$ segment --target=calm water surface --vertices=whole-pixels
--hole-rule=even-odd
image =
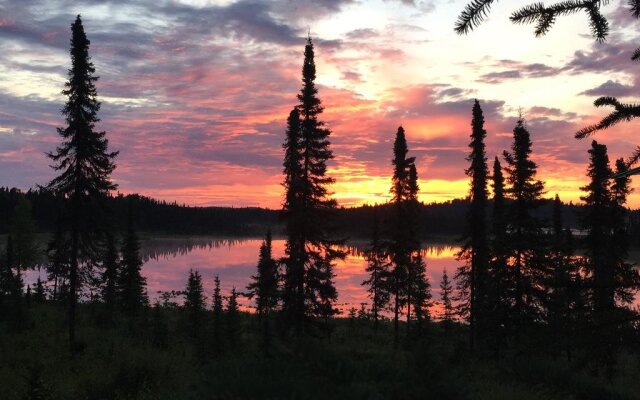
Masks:
[[[206,294],[210,302],[214,284],[214,276],[219,274],[223,295],[227,295],[234,286],[239,291],[243,291],[250,280],[251,275],[255,274],[261,239],[227,239],[200,237],[168,237],[143,239],[141,243],[144,263],[142,273],[146,276],[149,296],[153,303],[158,296],[158,292],[185,289],[189,269],[198,270],[202,276]],[[351,242],[346,259],[338,262],[335,271],[335,281],[338,292],[338,307],[344,310],[353,306],[359,308],[361,303],[368,303],[367,293],[361,284],[366,278],[366,261],[361,251],[368,245],[364,242]],[[459,264],[454,258],[460,247],[452,243],[424,244],[424,249],[428,275],[435,300],[439,300],[439,284],[444,268],[451,278]],[[273,253],[275,259],[284,255],[284,239],[273,239]],[[239,303],[247,309],[252,304],[248,299],[240,298]]]

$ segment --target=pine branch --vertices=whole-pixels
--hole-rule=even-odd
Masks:
[[[609,32],[609,25],[607,19],[600,13],[600,7],[608,4],[609,0],[567,0],[559,2],[547,7],[542,3],[534,3],[527,5],[512,13],[510,19],[513,23],[520,24],[537,24],[534,32],[537,37],[545,35],[554,23],[557,17],[571,15],[584,10],[588,16],[592,35],[598,41],[603,41]],[[633,0],[638,2],[640,5],[640,0]]]
[[[465,8],[461,13],[456,21],[454,29],[457,34],[467,34],[481,24],[487,16],[490,10],[492,3],[496,0],[473,0],[467,4]]]
[[[540,17],[534,33],[536,37],[544,36],[548,31],[551,27],[555,21],[555,16],[551,13],[543,13]]]
[[[635,164],[640,160],[640,146],[637,146],[633,153],[632,154],[629,158],[626,163],[628,168]]]
[[[605,39],[609,31],[609,27],[608,23],[606,19],[600,12],[598,6],[594,5],[588,8],[588,12],[590,21],[590,25],[592,34],[598,42],[603,42]]]
[[[640,0],[629,0],[628,3],[631,8],[631,14],[636,18],[640,18]]]
[[[518,10],[512,13],[510,19],[513,23],[520,24],[524,24],[533,23],[539,20],[541,16],[546,10],[543,3],[534,3],[529,5],[525,6]]]
[[[640,59],[640,47],[634,51],[634,52],[631,58],[631,60],[636,61],[639,59]]]
[[[606,129],[622,121],[629,121],[640,116],[640,104],[621,104],[616,98],[610,97],[599,97],[594,103],[595,107],[612,106],[615,110],[596,124],[584,128],[578,131],[575,135],[576,139],[581,139],[587,137],[600,130]]]

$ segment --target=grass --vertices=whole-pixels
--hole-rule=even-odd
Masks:
[[[240,335],[232,343],[227,336],[217,351],[209,323],[201,323],[196,337],[189,331],[185,313],[179,309],[147,310],[136,319],[119,318],[116,323],[106,324],[99,306],[82,304],[77,332],[84,349],[72,358],[68,350],[64,310],[60,305],[42,304],[29,307],[27,325],[17,330],[0,324],[0,399],[289,399],[489,399],[493,400],[562,399],[640,399],[640,371],[638,355],[622,354],[615,377],[610,379],[559,358],[540,356],[521,358],[507,357],[499,361],[470,357],[467,351],[464,327],[457,326],[446,335],[436,323],[420,336],[394,350],[392,342],[392,325],[384,322],[376,333],[368,321],[340,319],[332,321],[334,330],[330,338],[326,336],[297,338],[280,333],[273,339],[269,358],[262,352],[260,326],[255,315],[242,314]],[[211,321],[211,315],[205,315],[205,321]]]

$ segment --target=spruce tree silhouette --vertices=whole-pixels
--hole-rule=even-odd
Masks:
[[[302,87],[298,97],[299,103],[296,107],[298,116],[293,112],[289,115],[286,141],[284,145],[285,153],[285,196],[284,213],[287,229],[287,243],[283,260],[286,265],[284,307],[292,320],[298,334],[303,332],[305,319],[321,317],[326,319],[339,311],[333,306],[337,299],[337,293],[333,281],[333,265],[336,259],[344,258],[345,253],[334,246],[340,242],[329,238],[329,222],[337,203],[331,197],[327,187],[335,181],[327,175],[327,162],[333,158],[329,138],[331,132],[319,118],[323,108],[315,85],[316,73],[313,42],[309,36],[305,49],[302,73]]]
[[[431,320],[429,309],[432,305],[432,295],[430,289],[431,286],[426,273],[426,264],[419,247],[412,252],[408,278],[407,313],[407,335],[410,340],[415,336],[419,337],[422,332],[425,324]],[[410,311],[412,307],[417,329],[414,330],[410,329],[411,316]]]
[[[48,262],[46,267],[48,280],[53,281],[53,285],[52,301],[59,301],[66,298],[69,276],[70,242],[63,226],[62,216],[57,216],[53,236],[49,242],[46,250]]]
[[[552,345],[556,352],[566,352],[567,359],[571,362],[573,344],[575,333],[573,328],[576,324],[575,308],[573,291],[577,288],[574,278],[579,272],[577,263],[572,257],[570,231],[565,231],[563,224],[563,205],[557,193],[554,199],[552,219],[552,242],[549,257],[552,269],[552,275],[547,286],[549,292],[548,319],[553,340]]]
[[[589,151],[590,163],[587,172],[590,182],[582,188],[587,194],[580,198],[585,202],[586,210],[582,218],[582,226],[587,232],[585,242],[587,259],[586,266],[590,279],[587,285],[592,288],[591,306],[593,314],[590,318],[593,324],[591,345],[594,349],[594,359],[598,363],[611,369],[616,362],[618,345],[622,336],[622,329],[630,327],[628,321],[638,318],[638,313],[628,308],[633,301],[634,295],[640,287],[640,274],[626,261],[629,242],[625,218],[624,203],[629,192],[628,177],[619,178],[612,183],[608,178],[612,175],[606,146],[593,141]],[[626,165],[621,159],[616,162],[617,171],[624,172]]]
[[[407,310],[406,314],[407,330],[407,337],[411,339],[411,322],[414,316],[418,323],[418,328],[422,327],[422,322],[429,319],[428,308],[431,297],[430,290],[430,284],[426,276],[426,265],[420,251],[420,244],[418,239],[418,231],[417,222],[419,218],[419,204],[418,197],[419,189],[417,169],[414,162],[409,163],[409,170],[407,178],[407,184],[408,194],[406,204],[406,211],[405,222],[409,240],[408,244],[409,256],[409,261],[407,265],[406,285],[405,289]]]
[[[467,223],[462,248],[458,255],[458,259],[466,264],[460,268],[456,276],[460,286],[466,286],[464,291],[468,293],[467,305],[462,305],[469,310],[468,320],[470,327],[470,335],[469,340],[471,352],[475,351],[478,341],[482,341],[486,334],[486,319],[489,300],[487,296],[489,251],[487,238],[488,234],[486,211],[488,195],[488,170],[485,146],[486,131],[484,127],[484,118],[479,101],[475,99],[472,111],[470,153],[467,158],[471,165],[464,172],[471,178],[469,195],[470,206],[467,216]]]
[[[13,268],[15,261],[12,236],[8,235],[5,249],[0,260],[0,321],[8,321],[14,323],[20,323],[19,319],[23,316],[21,314],[22,290],[23,284],[13,272]]]
[[[508,186],[506,192],[512,201],[508,213],[507,242],[510,268],[514,270],[514,296],[511,300],[514,305],[514,319],[512,323],[517,347],[521,344],[520,337],[524,326],[536,320],[542,313],[541,304],[544,294],[538,290],[543,284],[543,280],[547,277],[544,257],[545,253],[542,226],[542,222],[532,213],[538,206],[544,191],[543,183],[536,179],[537,165],[530,158],[532,144],[524,120],[520,117],[513,131],[513,142],[510,153],[505,150],[504,155],[507,165],[506,169]]]
[[[255,298],[256,310],[260,318],[270,313],[277,306],[279,298],[278,278],[278,271],[277,264],[272,255],[272,239],[271,230],[269,229],[263,242],[260,247],[257,268],[257,274],[251,277],[251,281],[247,288],[246,296],[250,299]]]
[[[133,216],[133,211],[130,210],[127,227],[127,231],[124,237],[122,249],[122,263],[119,280],[119,288],[121,303],[125,313],[131,316],[137,315],[144,306],[148,305],[148,299],[146,291],[146,279],[141,274],[141,268],[143,264],[140,253],[140,243],[134,227]]]
[[[366,253],[367,266],[365,270],[369,275],[367,279],[361,283],[367,287],[367,291],[371,300],[371,310],[374,329],[377,331],[380,311],[386,308],[390,300],[389,285],[390,264],[388,256],[385,251],[383,242],[380,236],[380,230],[378,212],[378,207],[375,205],[373,213],[373,222],[370,246]]]
[[[184,292],[185,299],[184,308],[187,310],[189,330],[193,337],[197,337],[199,332],[199,328],[201,324],[205,307],[205,298],[201,275],[196,269],[196,271],[190,270],[187,285]]]
[[[32,215],[31,204],[27,198],[21,197],[18,201],[13,214],[10,226],[10,231],[13,241],[14,260],[16,273],[16,277],[19,282],[23,282],[22,275],[23,271],[34,268],[37,262],[39,249],[36,243],[35,232],[35,226]]]
[[[513,272],[507,263],[509,256],[507,228],[507,213],[505,201],[505,190],[502,169],[499,159],[495,157],[493,165],[492,181],[493,201],[493,208],[491,222],[491,230],[489,276],[490,281],[487,288],[488,292],[489,306],[488,317],[489,330],[488,334],[494,337],[494,355],[497,360],[500,356],[502,346],[505,341],[505,327],[509,326],[513,310],[511,301],[515,296],[512,285],[514,281]]]
[[[252,281],[247,287],[247,297],[251,299],[255,297],[257,314],[262,324],[263,348],[264,351],[268,356],[271,336],[269,326],[270,315],[278,304],[280,295],[279,290],[279,274],[277,262],[273,259],[272,252],[272,242],[271,229],[269,229],[263,242],[260,247],[259,259],[257,267],[257,274],[251,277]]]
[[[91,258],[97,246],[96,236],[104,225],[102,201],[113,190],[117,187],[109,178],[115,167],[114,160],[118,153],[108,151],[108,143],[105,132],[95,131],[95,125],[99,120],[97,113],[101,107],[97,97],[95,69],[89,54],[90,42],[85,34],[80,14],[71,26],[72,35],[70,51],[72,66],[68,73],[69,79],[63,92],[69,99],[62,110],[68,126],[57,129],[62,139],[62,143],[55,152],[47,154],[53,161],[53,170],[62,172],[48,184],[47,188],[57,195],[66,199],[65,228],[69,230],[71,240],[69,282],[69,340],[72,353],[75,347],[76,304],[80,287],[79,270],[80,260]]]
[[[408,194],[408,189],[407,185],[409,165],[414,162],[414,158],[407,159],[408,149],[404,128],[400,126],[397,131],[394,143],[392,164],[394,168],[393,171],[391,192],[393,196],[394,212],[392,227],[392,240],[389,251],[393,267],[390,282],[390,288],[393,298],[394,330],[394,346],[397,347],[399,340],[399,319],[403,298],[402,290],[406,279],[409,256],[408,244],[410,240],[406,226],[405,207]]]
[[[223,320],[222,322],[223,314],[223,301],[221,293],[220,280],[217,274],[214,279],[214,283],[213,302],[212,306],[213,312],[213,324],[214,344],[216,352],[219,353],[222,351],[222,330]]]
[[[39,304],[43,304],[46,300],[46,296],[44,284],[39,275],[38,277],[35,286],[34,299],[35,303]]]
[[[227,337],[230,344],[233,345],[237,344],[239,335],[241,330],[240,327],[239,312],[237,300],[238,295],[236,291],[235,287],[233,287],[227,301],[226,318]]]
[[[455,314],[452,302],[453,287],[451,282],[448,276],[446,268],[443,271],[442,278],[440,284],[440,297],[442,304],[443,308],[442,321],[444,328],[445,332],[450,333],[451,327],[453,320]]]
[[[118,250],[117,241],[113,233],[109,232],[106,235],[106,240],[102,266],[103,268],[101,283],[102,289],[102,300],[106,306],[108,318],[111,318],[118,299],[118,286],[120,271],[120,258]]]
[[[404,128],[399,126],[394,142],[392,165],[394,166],[391,191],[394,211],[391,223],[391,241],[389,245],[389,253],[393,266],[389,281],[390,291],[393,298],[394,328],[394,347],[399,344],[399,315],[406,304],[407,306],[407,332],[409,329],[411,300],[414,282],[418,275],[414,270],[417,266],[411,254],[420,247],[416,240],[415,214],[418,188],[414,157],[407,158],[408,148]]]

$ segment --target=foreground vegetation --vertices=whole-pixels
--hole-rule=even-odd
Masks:
[[[572,363],[547,355],[518,356],[509,354],[498,360],[469,357],[466,329],[462,326],[452,326],[450,333],[445,333],[442,324],[432,323],[418,336],[394,350],[392,325],[384,321],[375,332],[372,323],[365,318],[338,318],[331,321],[333,331],[330,336],[321,333],[297,339],[284,332],[274,335],[268,356],[263,351],[259,320],[256,315],[240,313],[237,337],[222,335],[219,345],[215,345],[212,323],[201,324],[201,329],[195,336],[189,326],[187,312],[182,308],[160,306],[146,309],[136,318],[119,317],[112,323],[104,323],[104,309],[98,304],[80,304],[77,338],[83,349],[72,358],[68,353],[64,306],[52,303],[29,305],[25,311],[28,315],[26,326],[19,328],[1,325],[0,341],[0,398],[5,399],[370,399],[638,399],[640,395],[640,357],[621,352],[615,377],[610,379],[585,367],[579,354]],[[206,321],[213,321],[213,315],[208,311]]]

